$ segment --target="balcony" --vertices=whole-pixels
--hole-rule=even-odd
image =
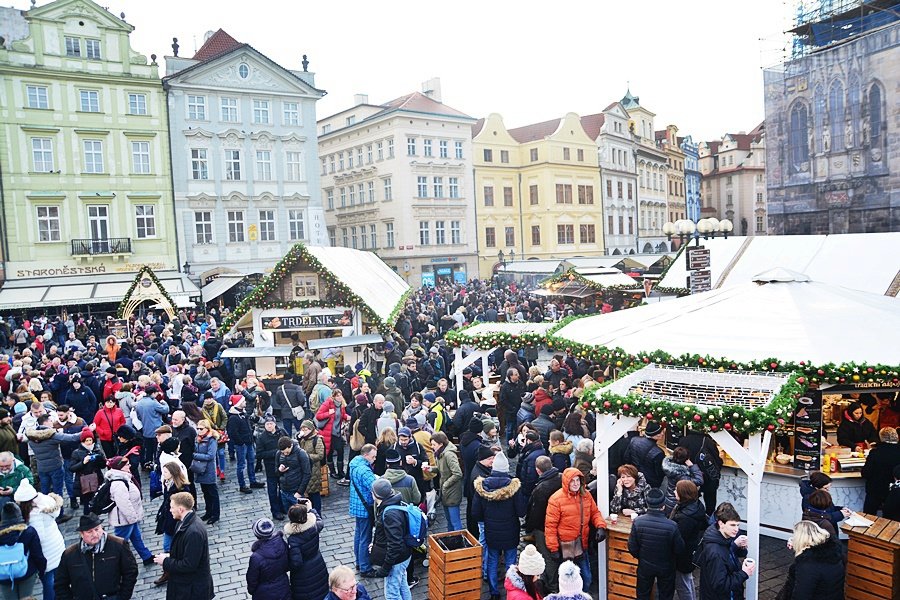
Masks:
[[[118,255],[132,254],[132,242],[131,238],[109,238],[105,239],[71,239],[71,256],[77,256]]]

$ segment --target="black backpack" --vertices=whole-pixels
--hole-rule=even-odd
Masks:
[[[111,485],[116,480],[106,480],[95,493],[89,504],[89,511],[97,516],[110,513],[115,507],[115,503],[111,497]],[[127,487],[128,482],[125,482]]]
[[[705,435],[697,459],[697,465],[703,474],[706,481],[719,481],[721,474],[721,469],[712,452],[707,447],[707,439]]]

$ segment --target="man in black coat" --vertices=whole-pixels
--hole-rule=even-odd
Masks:
[[[123,539],[106,533],[97,515],[91,514],[82,516],[78,528],[81,540],[69,546],[63,553],[55,574],[54,591],[58,599],[65,600],[92,599],[98,597],[114,597],[120,600],[128,600],[132,597],[138,574],[137,564],[133,553],[127,543]]]
[[[890,485],[893,483],[893,469],[900,464],[900,444],[898,444],[898,433],[896,429],[891,427],[884,427],[879,432],[880,443],[870,451],[862,471],[862,475],[866,481],[866,495],[863,512],[874,515],[881,507],[888,495]]]
[[[290,378],[285,378],[283,385],[273,391],[270,400],[273,414],[282,421],[284,429],[289,437],[292,437],[294,427],[299,431],[301,421],[296,420],[291,409],[295,407],[308,407],[307,400],[303,388],[295,383]]]
[[[500,406],[505,416],[505,438],[507,441],[515,437],[516,423],[516,414],[521,404],[526,390],[524,382],[521,377],[520,373],[515,367],[510,367],[506,373],[506,379],[501,387],[499,399]]]
[[[288,435],[284,430],[278,427],[274,416],[268,414],[263,417],[264,429],[259,435],[257,442],[257,455],[263,462],[265,470],[267,493],[274,520],[281,520],[285,518],[279,491],[278,454],[279,454],[278,443],[279,439]]]
[[[662,426],[656,421],[650,420],[646,426],[644,435],[631,438],[629,445],[624,454],[624,463],[634,465],[644,476],[648,484],[653,488],[658,488],[662,485],[665,475],[662,469],[662,462],[665,455],[657,443],[664,434]]]
[[[452,419],[453,429],[454,433],[460,435],[467,430],[469,422],[476,411],[479,407],[472,399],[471,393],[465,390],[461,390],[458,395],[459,399],[459,405]]]
[[[667,518],[663,511],[665,496],[660,489],[652,489],[645,495],[649,509],[647,513],[638,517],[634,520],[628,542],[629,552],[638,560],[636,592],[636,600],[649,600],[655,579],[657,586],[657,600],[673,600],[675,591],[675,566],[676,556],[684,552],[685,545],[677,524]]]
[[[398,442],[392,447],[400,453],[401,464],[404,471],[408,474],[413,477],[423,499],[427,493],[431,488],[430,482],[425,480],[422,466],[429,462],[426,451],[415,439],[409,427],[400,427],[398,433]]]
[[[545,570],[542,578],[546,584],[548,590],[557,590],[558,564],[553,558],[552,553],[547,549],[544,531],[547,508],[550,497],[562,487],[562,475],[552,464],[550,457],[545,455],[537,457],[535,464],[538,475],[538,480],[528,500],[524,528],[526,532],[534,536],[536,548],[545,560]]]
[[[382,412],[385,400],[385,397],[381,394],[375,394],[372,405],[365,409],[359,419],[359,425],[358,430],[364,436],[365,442],[374,445],[377,439],[376,432],[376,423]]]
[[[553,412],[553,405],[548,403],[541,407],[540,413],[537,418],[530,423],[537,431],[540,438],[540,441],[544,448],[549,448],[549,438],[550,432],[557,428],[552,418]]]
[[[281,489],[280,496],[284,515],[288,512],[291,506],[296,503],[298,495],[302,497],[306,495],[306,491],[311,478],[311,464],[308,454],[291,438],[284,436],[278,440],[278,473]]]
[[[163,566],[164,571],[169,574],[169,581],[166,600],[211,600],[215,595],[210,566],[208,535],[204,523],[195,516],[193,496],[186,492],[178,492],[170,497],[170,512],[178,523],[171,544],[170,553],[157,554],[154,558],[155,563]]]
[[[172,437],[178,440],[180,453],[179,458],[184,465],[188,467],[192,464],[196,443],[197,433],[187,420],[184,411],[178,410],[173,412],[171,417]],[[196,496],[196,492],[194,484],[194,473],[188,468],[189,481],[192,495]]]
[[[405,596],[410,594],[406,571],[412,555],[404,539],[408,532],[407,519],[404,510],[394,509],[389,511],[389,507],[399,507],[402,501],[400,495],[394,491],[389,481],[381,477],[372,484],[372,494],[375,505],[375,525],[371,556],[372,564],[378,565],[373,576],[385,578],[385,597],[401,597],[401,590],[405,587]]]

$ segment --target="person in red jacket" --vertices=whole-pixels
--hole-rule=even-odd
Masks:
[[[101,443],[102,449],[107,456],[115,456],[117,453],[114,439],[115,433],[121,426],[125,425],[126,421],[122,411],[117,405],[117,400],[113,397],[109,397],[104,402],[103,406],[95,415],[93,422],[97,436]]]
[[[115,398],[115,394],[122,389],[122,382],[117,375],[115,367],[111,366],[106,369],[106,379],[102,391],[102,398],[104,401],[109,398]]]
[[[342,432],[342,424],[350,420],[341,389],[335,389],[330,397],[322,403],[315,415],[315,419],[327,422],[319,431],[325,445],[326,459],[331,475],[341,481],[345,480],[344,465],[344,448],[345,444]],[[332,461],[332,456],[336,456],[336,466]]]

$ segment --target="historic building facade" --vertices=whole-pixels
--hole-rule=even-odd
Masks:
[[[638,164],[636,160],[636,140],[629,127],[630,116],[621,102],[613,102],[600,113],[584,117],[589,134],[596,141],[601,178],[601,193],[603,201],[605,255],[633,254],[637,252],[638,212]]]
[[[219,274],[267,272],[297,241],[315,245],[328,244],[321,198],[315,104],[325,93],[315,87],[304,57],[303,70],[290,70],[280,66],[248,44],[242,44],[220,29],[207,35],[204,43],[192,58],[177,56],[178,45],[173,45],[174,56],[166,57],[165,85],[172,142],[172,167],[180,247],[194,277],[203,285]]]
[[[158,271],[179,269],[169,167],[169,150],[165,98],[154,55],[149,59],[131,48],[129,36],[134,26],[88,0],[59,0],[30,10],[0,9],[0,28],[6,39],[0,48],[0,160],[2,164],[3,244],[7,281],[52,277],[53,286],[17,293],[18,298],[33,305],[74,305],[91,300],[93,287],[117,273],[134,274],[145,262]],[[81,275],[91,277],[73,288],[64,287]],[[9,306],[4,295],[0,305]]]
[[[475,170],[475,195],[479,242],[479,273],[488,278],[499,263],[506,260],[556,258],[602,254],[604,249],[600,173],[598,168],[596,139],[599,123],[596,118],[581,118],[572,112],[561,118],[507,130],[500,115],[492,114],[477,123],[473,130],[473,163]]]
[[[667,190],[667,201],[666,220],[672,222],[686,217],[685,163],[685,155],[679,143],[677,135],[678,128],[674,125],[668,125],[666,129],[655,132],[657,146],[666,153],[668,163]]]
[[[679,144],[684,156],[684,179],[686,218],[696,223],[701,217],[701,187],[702,179],[699,164],[699,145],[693,141],[691,136],[679,138]]]
[[[411,285],[432,285],[440,281],[465,282],[479,273],[472,167],[472,129],[475,119],[441,102],[440,80],[434,79],[423,84],[423,92],[414,92],[383,104],[370,104],[366,95],[358,94],[353,107],[319,120],[318,135],[322,195],[324,199],[327,230],[331,245],[374,251]]]

